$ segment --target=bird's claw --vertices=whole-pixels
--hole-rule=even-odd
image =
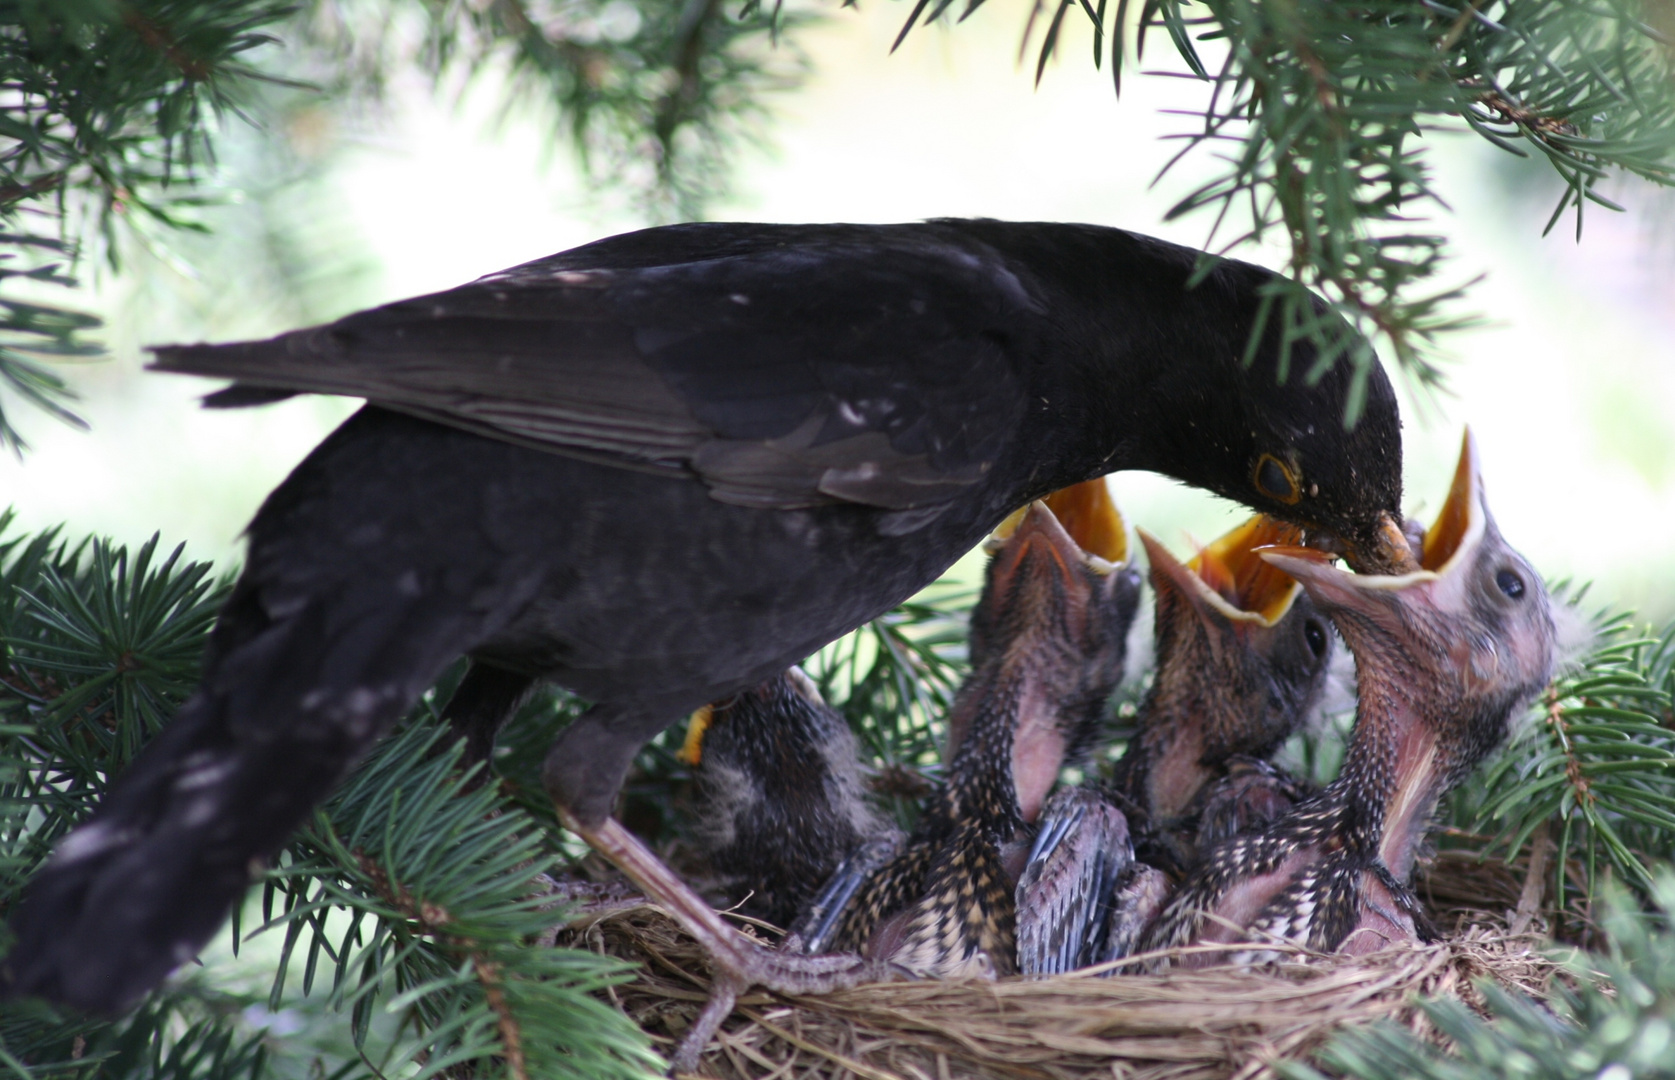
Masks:
[[[713,970],[709,1001],[679,1042],[670,1064],[675,1073],[690,1072],[713,1034],[731,1012],[739,995],[754,985],[782,994],[824,994],[885,976],[881,966],[856,954],[797,955],[769,948],[742,935],[732,927],[634,835],[613,819],[607,818],[597,827],[588,826],[562,806],[557,807],[561,822],[604,855],[665,910],[703,948]]]

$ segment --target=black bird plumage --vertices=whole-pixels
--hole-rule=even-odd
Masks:
[[[258,867],[451,660],[464,652],[495,674],[486,702],[516,700],[517,680],[550,679],[597,703],[553,747],[544,779],[566,822],[666,892],[679,886],[608,817],[626,768],[642,742],[695,708],[760,682],[923,587],[1013,509],[1058,488],[1118,469],[1154,469],[1340,538],[1365,566],[1391,566],[1400,492],[1399,417],[1389,382],[1375,369],[1357,427],[1342,427],[1352,372],[1340,363],[1312,384],[1307,343],[1291,345],[1289,385],[1278,382],[1278,331],[1271,325],[1251,365],[1241,363],[1271,272],[1224,260],[1188,289],[1199,253],[1120,230],[1078,225],[941,221],[897,226],[681,225],[613,237],[429,296],[399,302],[262,342],[158,348],[155,369],[236,380],[210,403],[241,406],[305,391],[362,396],[370,403],[323,442],[268,499],[250,525],[248,561],[210,640],[202,686],[89,822],[62,843],[15,913],[10,989],[108,1013],[127,1006],[207,942]],[[707,945],[728,970],[749,968],[753,954],[711,920]]]
[[[865,844],[901,837],[867,801],[858,745],[844,717],[822,701],[811,679],[795,668],[695,713],[682,754],[696,781],[694,834],[698,848],[728,890],[727,898],[745,913],[788,929],[843,861]]]

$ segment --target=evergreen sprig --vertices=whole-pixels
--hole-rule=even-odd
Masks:
[[[1664,869],[1652,884],[1655,909],[1649,913],[1619,891],[1606,897],[1604,924],[1609,948],[1599,953],[1575,955],[1568,964],[1574,984],[1557,986],[1553,1001],[1538,1002],[1485,981],[1479,985],[1489,1015],[1481,1016],[1456,999],[1421,1002],[1421,1008],[1448,1043],[1446,1050],[1393,1023],[1383,1022],[1339,1034],[1318,1056],[1329,1074],[1375,1080],[1636,1080],[1675,1077],[1675,929],[1675,877]],[[1289,1080],[1325,1080],[1325,1073],[1301,1063],[1282,1063],[1279,1072]]]
[[[1507,752],[1490,764],[1480,782],[1462,788],[1456,807],[1456,822],[1476,831],[1491,832],[1508,858],[1533,842],[1556,844],[1551,893],[1560,912],[1574,906],[1585,919],[1607,873],[1649,897],[1654,881],[1654,869],[1675,855],[1675,709],[1675,624],[1655,635],[1636,628],[1627,615],[1606,613],[1597,618],[1597,645],[1576,670],[1556,680],[1537,704],[1537,718]],[[1580,881],[1572,880],[1572,868],[1580,868]]]
[[[374,93],[397,71],[417,65],[440,88],[469,84],[484,71],[507,75],[503,103],[531,106],[550,118],[555,132],[574,149],[597,188],[630,193],[638,210],[652,221],[699,220],[710,202],[726,190],[737,149],[759,139],[772,95],[801,84],[809,65],[791,35],[811,23],[812,15],[748,3],[736,8],[718,0],[526,0],[462,3],[457,0],[376,0],[360,4],[320,0],[301,26],[301,40],[326,60],[323,69],[345,72],[341,91]],[[416,48],[405,15],[418,15],[422,27]]]
[[[1142,0],[1134,49],[1141,56],[1150,31],[1167,35],[1187,67],[1186,76],[1209,84],[1209,97],[1202,110],[1180,110],[1194,122],[1166,171],[1188,155],[1214,158],[1220,168],[1170,210],[1170,219],[1201,211],[1211,214],[1210,242],[1223,251],[1277,232],[1288,249],[1291,279],[1272,284],[1250,348],[1270,324],[1280,332],[1282,359],[1299,339],[1313,343],[1318,356],[1304,376],[1313,381],[1340,360],[1353,364],[1356,378],[1346,421],[1358,416],[1379,339],[1422,384],[1440,381],[1435,339],[1475,321],[1454,311],[1464,285],[1440,285],[1448,244],[1427,219],[1447,207],[1426,163],[1426,137],[1441,131],[1470,131],[1513,154],[1546,158],[1566,185],[1547,228],[1570,208],[1579,234],[1586,201],[1616,209],[1597,189],[1601,181],[1620,171],[1666,186],[1675,183],[1675,52],[1654,8],[1637,0],[1506,0],[1453,4],[1430,0]],[[1065,16],[1078,7],[1093,24],[1095,65],[1108,50],[1119,90],[1131,0],[1036,0],[1025,30],[1025,44],[1042,23],[1036,78],[1058,46]],[[902,33],[949,10],[954,0],[918,0]],[[1311,286],[1327,298],[1323,312],[1309,296]],[[984,1],[968,0],[962,19]],[[1342,333],[1346,322],[1365,337]]]
[[[19,284],[67,288],[76,284],[63,267],[75,259],[75,242],[90,231],[110,238],[117,221],[141,228],[191,228],[190,209],[202,199],[196,186],[212,158],[211,132],[219,116],[235,110],[250,84],[273,78],[248,61],[250,52],[273,40],[264,30],[291,12],[289,0],[10,0],[0,8],[0,176],[0,375],[0,385],[64,420],[77,421],[63,403],[68,396],[63,380],[39,361],[97,355],[84,333],[100,324],[94,316],[17,293]],[[26,445],[0,402],[0,444],[20,452]]]
[[[348,780],[269,871],[257,930],[283,938],[271,992],[261,998],[230,991],[213,978],[186,974],[117,1023],[73,1020],[33,1002],[0,1005],[0,1070],[19,1078],[167,1077],[171,1080],[263,1080],[270,1073],[266,1042],[243,1015],[262,1000],[277,1014],[322,986],[324,1022],[342,1028],[350,1056],[318,1060],[318,1076],[354,1080],[398,1072],[411,1077],[505,1074],[510,1077],[641,1077],[658,1065],[641,1032],[593,994],[624,976],[623,964],[588,952],[547,947],[561,918],[543,873],[561,858],[558,835],[507,801],[494,786],[471,787],[428,700]],[[159,555],[155,538],[134,552],[96,539],[72,545],[52,532],[0,540],[0,918],[14,907],[23,884],[60,837],[88,817],[107,784],[196,687],[206,635],[226,590],[206,565]],[[235,948],[250,937],[234,918]]]
[[[472,792],[458,768],[458,748],[438,750],[447,733],[430,714],[384,744],[316,816],[313,827],[288,849],[288,861],[270,875],[263,898],[264,930],[285,929],[285,940],[269,1008],[282,1007],[287,977],[300,962],[302,994],[309,994],[317,977],[330,972],[329,1005],[348,1015],[355,1047],[370,1058],[374,1019],[379,1009],[399,1015],[403,1036],[389,1041],[372,1065],[377,1074],[400,1073],[415,1080],[493,1066],[514,1079],[642,1077],[658,1065],[639,1032],[622,1014],[592,995],[627,975],[627,965],[588,953],[537,945],[563,917],[539,885],[562,858],[541,826],[486,785]]]

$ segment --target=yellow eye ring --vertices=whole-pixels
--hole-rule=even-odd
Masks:
[[[1272,454],[1264,453],[1259,458],[1253,471],[1252,483],[1259,492],[1285,505],[1295,505],[1301,498],[1300,487],[1291,468]]]

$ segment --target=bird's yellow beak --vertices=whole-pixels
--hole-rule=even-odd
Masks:
[[[682,747],[676,754],[676,759],[689,768],[695,768],[700,765],[702,757],[702,743],[713,717],[713,706],[706,705],[691,713]]]
[[[1454,568],[1470,557],[1485,536],[1489,518],[1484,499],[1476,441],[1469,428],[1464,433],[1460,456],[1447,499],[1424,537],[1419,557],[1410,570],[1397,574],[1350,574],[1329,566],[1334,556],[1311,549],[1281,545],[1264,548],[1259,554],[1266,561],[1300,579],[1308,579],[1312,586],[1342,603],[1357,592],[1399,590],[1423,581],[1434,581],[1448,576]],[[1411,551],[1404,539],[1403,548]]]

